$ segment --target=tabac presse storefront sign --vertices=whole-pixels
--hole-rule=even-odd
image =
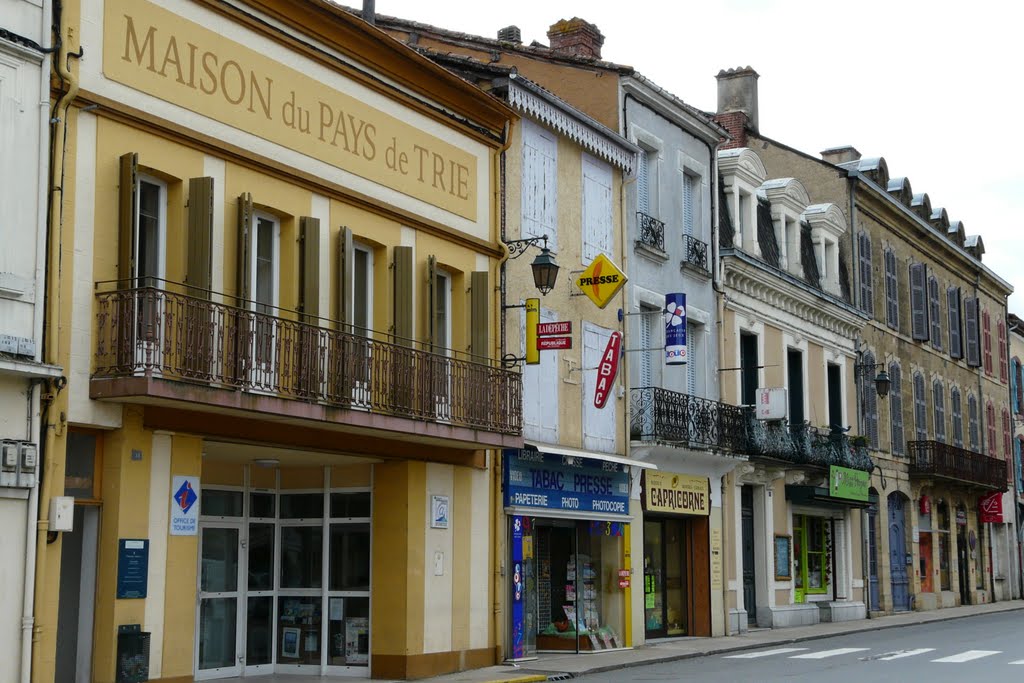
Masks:
[[[649,512],[696,515],[710,515],[710,490],[708,478],[667,472],[646,470],[643,475],[643,499],[644,509]]]
[[[506,507],[529,508],[624,515],[629,513],[629,475],[624,465],[582,457],[551,454],[529,449],[508,449],[504,456],[505,503]]]
[[[870,476],[868,472],[832,465],[830,469],[829,484],[829,493],[830,497],[867,502],[869,497]]]

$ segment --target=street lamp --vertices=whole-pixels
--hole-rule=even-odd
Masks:
[[[884,368],[884,363],[877,363],[873,364],[855,364],[854,369],[857,377],[870,376],[870,372],[877,368],[881,368],[878,372],[874,379],[875,387],[879,397],[884,398],[888,395],[891,385],[890,379]]]
[[[559,268],[547,245],[547,235],[542,236],[508,241],[504,243],[508,250],[510,259],[515,259],[522,255],[529,246],[537,246],[541,241],[543,244],[540,254],[537,255],[531,265],[535,285],[542,295],[546,295],[554,288],[557,278]]]

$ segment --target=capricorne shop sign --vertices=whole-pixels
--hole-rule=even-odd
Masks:
[[[644,479],[643,492],[643,508],[649,512],[696,515],[710,515],[710,491],[708,478],[659,471],[645,470],[643,474]]]

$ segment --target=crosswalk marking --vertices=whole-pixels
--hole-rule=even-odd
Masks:
[[[807,650],[809,648],[781,648],[777,649],[726,656],[722,658],[730,658],[751,659],[769,656],[801,651]]]
[[[814,652],[790,657],[790,658],[803,659],[821,659],[857,652],[867,651],[870,648],[839,648],[832,650],[827,650],[819,652]]]
[[[875,658],[875,661],[887,661],[920,655],[926,653],[935,651],[935,648],[920,648],[918,649],[899,651],[885,654],[885,655]]]
[[[975,650],[969,650],[959,654],[937,659],[931,660],[932,662],[943,663],[961,663],[1002,653],[999,651]]]

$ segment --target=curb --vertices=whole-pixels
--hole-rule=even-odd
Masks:
[[[519,676],[508,678],[490,679],[480,683],[540,683],[548,680],[548,675],[537,674],[539,675],[531,675]]]
[[[769,646],[790,644],[843,636],[864,631],[874,631],[950,621],[974,617],[1024,610],[1024,605],[1018,600],[1014,600],[1012,605],[1002,609],[997,609],[975,614],[951,614],[947,616],[926,618],[924,615],[934,614],[943,610],[938,610],[920,613],[923,617],[901,623],[885,624],[851,628],[847,630],[824,634],[812,634],[789,638],[783,637],[766,642],[737,644],[710,648],[700,651],[670,654],[662,657],[641,661],[635,661],[595,667],[584,672],[573,673],[552,672],[547,675],[562,679],[567,675],[572,678],[580,678],[588,675],[657,664],[667,663],[727,653],[756,649]],[[876,620],[858,620],[858,623],[877,621]],[[547,676],[537,680],[549,680]],[[525,679],[508,679],[518,681]]]

